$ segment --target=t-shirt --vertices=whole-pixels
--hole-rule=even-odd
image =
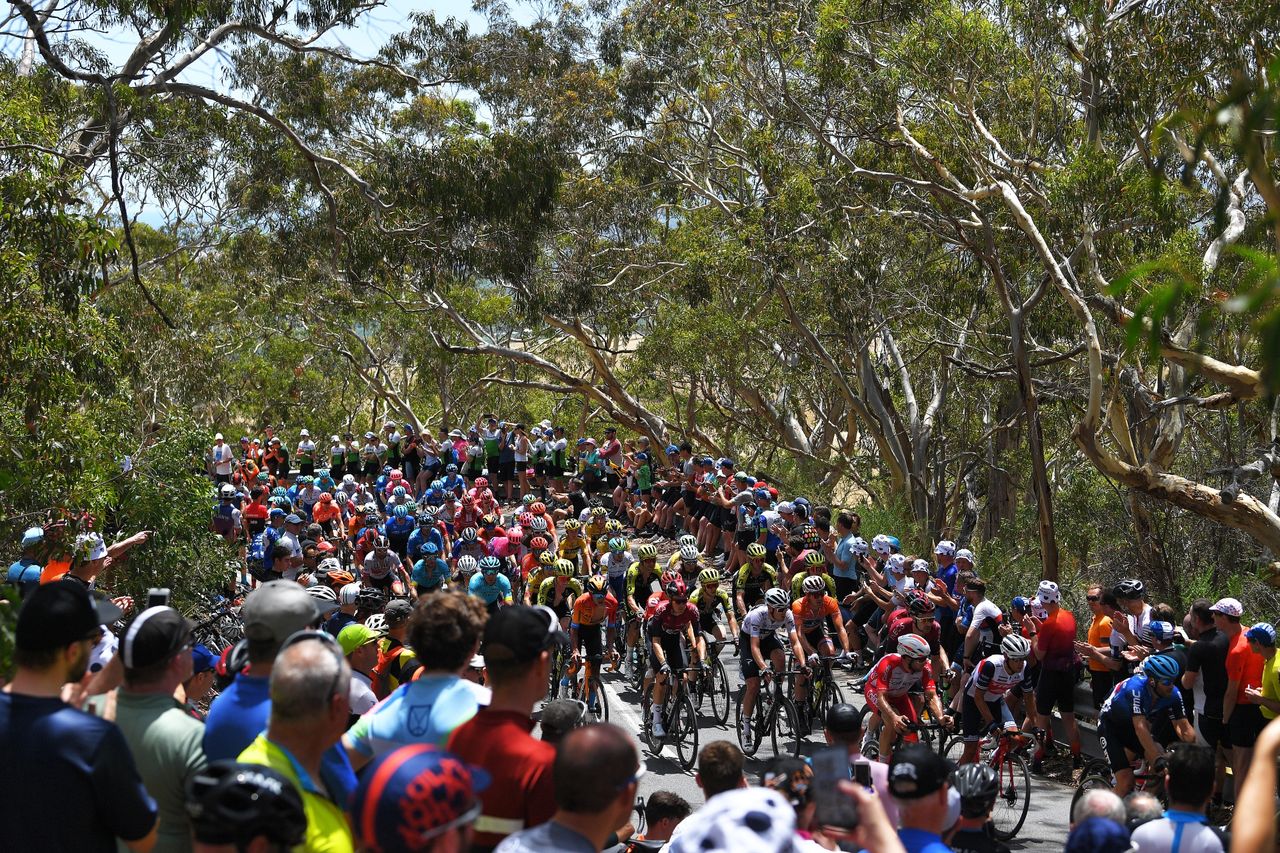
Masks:
[[[903,828],[898,830],[899,839],[907,853],[951,853],[951,849],[944,843],[939,835],[922,830]]]
[[[456,675],[429,675],[399,686],[372,712],[365,715],[348,731],[346,737],[355,750],[366,756],[377,757],[409,743],[426,743],[443,747],[455,729],[475,716],[478,706],[474,693],[466,687],[467,681]]]
[[[537,827],[509,837],[498,846],[497,853],[582,853],[596,853],[597,849],[591,841],[576,831],[554,821],[550,821]]]
[[[491,784],[480,795],[482,810],[474,825],[475,833],[472,850],[491,850],[507,836],[544,823],[556,812],[555,795],[552,772],[555,754],[555,746],[529,736],[534,723],[529,715],[512,711],[483,709],[473,719],[459,727],[448,741],[448,749],[465,761],[486,769],[491,774]]]
[[[1227,679],[1226,660],[1230,645],[1230,639],[1222,632],[1213,627],[1202,632],[1197,640],[1189,647],[1187,672],[1199,672],[1204,694],[1204,702],[1202,712],[1207,716],[1221,720]]]
[[[376,706],[378,701],[372,687],[372,682],[368,675],[353,671],[349,692],[349,701],[351,713],[357,716],[364,715]]]
[[[835,549],[835,555],[838,562],[832,565],[832,571],[835,576],[845,579],[854,580],[860,577],[857,562],[857,557],[853,550],[854,533],[840,539]],[[843,569],[840,564],[844,564]]]
[[[1262,680],[1263,697],[1280,701],[1280,655],[1273,655],[1269,661],[1264,661],[1264,666]],[[1268,719],[1275,719],[1278,713],[1264,706],[1260,706],[1263,715]]]
[[[1042,623],[1039,631],[1037,648],[1040,655],[1041,666],[1047,671],[1061,672],[1071,670],[1075,660],[1074,644],[1076,635],[1076,625],[1074,615],[1067,609],[1060,607],[1056,613],[1050,613]]]
[[[1227,681],[1237,681],[1237,703],[1245,704],[1245,687],[1260,687],[1264,660],[1250,648],[1243,631],[1237,635],[1228,652],[1226,662]]]
[[[115,852],[117,836],[135,841],[148,835],[157,820],[157,806],[145,789],[124,736],[114,723],[89,715],[57,699],[0,692],[0,787],[7,795],[0,798],[0,849],[54,853]]]
[[[1109,636],[1112,632],[1111,619],[1106,615],[1094,615],[1087,633],[1087,643],[1097,648],[1110,648]],[[1105,673],[1110,671],[1105,663],[1089,658],[1088,667],[1092,672]]]
[[[143,782],[156,801],[159,811],[158,838],[152,853],[174,853],[191,850],[190,825],[185,809],[185,787],[187,780],[207,764],[202,744],[204,725],[189,715],[170,694],[137,694],[122,690],[117,694],[116,721],[128,744]],[[121,853],[128,849],[121,843]]]
[[[1132,846],[1141,853],[1223,853],[1222,837],[1206,822],[1204,815],[1170,809],[1165,817],[1141,825],[1134,830],[1131,837]],[[1175,848],[1174,842],[1175,836],[1179,839]]]
[[[354,841],[340,802],[346,803],[346,794],[336,795],[340,783],[321,768],[323,788],[315,782],[288,751],[268,739],[265,733],[259,735],[237,756],[240,762],[270,767],[288,778],[302,796],[307,825],[304,843],[299,847],[309,853],[351,853],[354,849]]]

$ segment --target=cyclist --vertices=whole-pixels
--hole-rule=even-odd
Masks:
[[[725,631],[716,619],[716,611],[721,609],[728,624],[730,636],[737,636],[738,626],[733,607],[728,593],[720,589],[721,575],[716,568],[705,568],[699,574],[697,580],[698,586],[690,596],[690,602],[696,606],[699,612],[700,628],[705,640],[709,636],[717,643],[723,643],[725,639]]]
[[[681,546],[677,553],[673,555],[674,561],[669,564],[669,568],[675,568],[679,573],[687,586],[692,586],[701,572],[706,567],[697,546],[685,544]]]
[[[763,677],[768,678],[774,673],[781,672],[785,663],[784,646],[777,636],[780,630],[785,632],[787,644],[797,662],[805,659],[799,640],[789,594],[783,589],[774,586],[765,592],[763,602],[750,610],[742,620],[739,637],[740,675],[744,681],[741,722],[744,728],[740,734],[743,744],[749,745],[753,732],[750,722]]]
[[[798,599],[804,594],[803,585],[809,577],[817,577],[821,579],[828,593],[834,601],[836,594],[836,587],[834,579],[826,571],[826,560],[820,551],[810,550],[805,553],[803,560],[805,568],[803,572],[796,572],[791,580],[790,589],[793,600]]]
[[[655,735],[659,737],[666,736],[660,714],[665,698],[666,681],[673,669],[683,667],[684,656],[681,639],[691,652],[691,664],[699,663],[706,668],[706,648],[701,636],[693,630],[699,619],[698,609],[689,603],[686,586],[681,579],[675,579],[664,588],[666,600],[659,603],[647,623],[648,634],[650,638],[650,667],[654,676],[651,724]],[[692,682],[692,671],[685,674],[686,681]]]
[[[569,687],[571,678],[576,674],[578,662],[582,659],[581,648],[586,647],[586,664],[585,681],[587,688],[586,700],[589,713],[599,716],[599,708],[593,681],[603,661],[604,648],[612,648],[618,625],[618,602],[609,591],[609,584],[603,576],[596,575],[589,578],[586,583],[586,594],[579,596],[573,607],[569,630],[572,653],[570,666],[567,674],[562,681],[562,687]],[[602,638],[602,629],[607,629],[607,635]]]
[[[469,555],[465,555],[457,560],[457,580],[459,588],[464,589],[469,589],[470,580],[479,571],[479,561],[474,557]]]
[[[898,638],[911,632],[924,638],[930,647],[930,656],[934,672],[940,674],[946,671],[950,665],[945,649],[941,646],[941,628],[936,618],[937,608],[933,601],[914,589],[909,596],[906,611],[899,611],[889,622],[889,626],[886,636],[886,647],[894,648]]]
[[[539,587],[536,603],[550,608],[560,620],[563,629],[567,631],[568,619],[574,602],[583,592],[582,584],[574,577],[575,572],[573,564],[565,559],[559,559],[554,563],[554,575],[544,580]]]
[[[623,600],[626,594],[625,589],[626,576],[635,560],[627,540],[619,534],[609,540],[608,547],[608,553],[601,558],[600,570],[607,575],[609,588],[615,600]]]
[[[479,572],[472,576],[468,585],[468,593],[481,599],[485,604],[490,614],[496,612],[499,607],[513,604],[512,586],[509,579],[501,573],[501,560],[494,556],[487,556],[479,561]]]
[[[472,489],[467,492],[467,497],[480,514],[489,514],[498,512],[499,505],[493,493],[489,487],[489,480],[482,476],[476,478]]]
[[[411,584],[410,579],[402,564],[398,555],[390,549],[390,544],[385,536],[378,535],[373,540],[373,551],[365,556],[361,566],[361,582],[365,586],[387,591],[392,595],[416,598],[416,591]]]
[[[950,775],[951,786],[960,797],[960,816],[956,830],[946,844],[955,853],[1009,853],[1009,848],[992,836],[989,826],[991,813],[1000,790],[1000,780],[996,769],[987,764],[971,763],[958,768]]]
[[[549,549],[541,553],[538,558],[538,565],[531,570],[524,586],[523,599],[525,605],[536,604],[538,593],[543,582],[555,575],[554,571],[557,560],[555,556]]]
[[[964,737],[964,750],[959,763],[964,764],[977,760],[982,735],[993,727],[1001,726],[1007,731],[1017,731],[1017,726],[1004,697],[1011,690],[1020,690],[1026,663],[1031,651],[1030,641],[1018,634],[1009,634],[1000,642],[1001,653],[992,655],[982,660],[973,670],[962,694],[962,729]]]
[[[550,555],[553,564],[555,556],[545,535],[535,534],[528,539],[528,552],[521,558],[520,565],[521,576],[526,582],[531,575],[540,568],[543,553]]]
[[[444,590],[447,583],[451,578],[451,571],[447,562],[439,557],[438,549],[434,542],[426,542],[420,547],[421,557],[413,566],[412,577],[417,591],[420,595],[429,592]]]
[[[388,540],[392,548],[402,561],[409,561],[408,541],[411,535],[416,532],[415,520],[410,516],[407,506],[402,504],[394,506],[391,510],[383,528],[383,533]]]
[[[604,533],[595,539],[597,561],[603,560],[604,556],[610,552],[610,542],[615,538],[621,538],[624,531],[624,526],[620,520],[613,518],[608,518],[605,523],[605,529]]]
[[[452,556],[455,564],[464,556],[470,556],[477,561],[487,555],[486,545],[479,540],[478,532],[475,527],[466,527],[461,529],[457,540],[454,544]]]
[[[564,523],[564,533],[559,542],[557,548],[558,557],[569,561],[576,569],[581,568],[583,574],[592,574],[591,550],[587,539],[583,532],[582,525],[577,519],[567,519]]]
[[[765,546],[757,542],[752,542],[746,548],[746,563],[737,571],[735,602],[738,615],[743,616],[761,601],[765,590],[777,586],[777,573],[775,567],[763,561],[767,553]]]
[[[1152,735],[1155,724],[1166,716],[1172,720],[1173,730],[1182,742],[1195,742],[1195,733],[1186,718],[1181,692],[1175,685],[1180,675],[1180,665],[1171,655],[1156,654],[1144,659],[1139,672],[1118,685],[1103,705],[1099,715],[1098,734],[1115,776],[1115,794],[1124,797],[1134,785],[1133,760],[1141,754],[1151,764],[1165,752],[1165,747]]]
[[[640,602],[647,601],[654,583],[659,578],[656,565],[657,547],[646,543],[636,546],[634,553],[636,560],[628,570],[624,581],[626,630],[625,635],[626,659],[624,664],[630,676],[633,652],[640,638],[643,606]]]
[[[588,543],[593,542],[607,533],[608,511],[602,506],[596,505],[589,508],[586,521],[583,530],[583,536]]]
[[[868,736],[879,728],[880,756],[890,756],[895,739],[908,732],[910,726],[919,724],[919,711],[909,694],[918,687],[923,689],[925,702],[935,720],[943,720],[941,704],[938,698],[930,659],[930,645],[924,638],[908,632],[897,639],[897,653],[886,654],[871,671],[864,685],[864,694],[869,715],[866,728]]]
[[[417,528],[412,531],[408,537],[406,546],[410,561],[421,558],[421,547],[428,542],[435,544],[437,548],[437,553],[444,554],[449,552],[444,535],[436,521],[435,515],[427,508],[417,514]]]

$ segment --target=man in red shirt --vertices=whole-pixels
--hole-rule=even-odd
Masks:
[[[463,760],[488,771],[493,780],[480,797],[482,810],[476,821],[471,853],[489,853],[507,836],[549,821],[557,809],[553,779],[554,745],[532,738],[532,708],[546,690],[553,650],[560,644],[567,650],[568,641],[554,613],[545,607],[509,606],[500,609],[487,620],[481,649],[492,694],[491,703],[453,732],[447,748]]]
[[[1038,596],[1047,614],[1031,636],[1034,656],[1039,660],[1041,669],[1036,690],[1037,725],[1046,732],[1052,732],[1052,715],[1054,707],[1058,707],[1069,741],[1074,768],[1082,767],[1081,741],[1074,714],[1074,694],[1079,662],[1075,651],[1076,623],[1073,613],[1060,606],[1060,590],[1055,582],[1044,580],[1039,585]],[[1045,748],[1043,742],[1036,750],[1034,762],[1042,762]],[[1046,742],[1052,743],[1051,736]]]
[[[1210,607],[1215,626],[1227,636],[1229,642],[1226,663],[1227,686],[1223,699],[1223,719],[1231,745],[1233,778],[1236,786],[1243,785],[1252,758],[1254,743],[1266,723],[1259,706],[1250,702],[1245,695],[1246,688],[1260,688],[1264,660],[1251,649],[1241,625],[1243,605],[1235,598],[1223,598]]]

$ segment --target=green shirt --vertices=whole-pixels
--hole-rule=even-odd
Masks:
[[[163,694],[134,693],[121,689],[117,694],[116,721],[130,748],[143,783],[157,804],[159,819],[155,853],[175,853],[192,850],[191,831],[184,804],[186,781],[208,763],[202,745],[205,728],[203,723],[190,716],[172,696]],[[118,849],[123,853],[129,849],[120,842]]]
[[[638,489],[642,492],[649,492],[652,488],[652,469],[647,463],[640,466],[635,472]]]
[[[1261,686],[1264,698],[1280,701],[1280,654],[1275,654],[1264,666]],[[1271,710],[1264,705],[1260,705],[1261,713],[1268,719],[1275,719],[1278,713]]]

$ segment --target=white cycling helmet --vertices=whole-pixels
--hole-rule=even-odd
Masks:
[[[824,576],[820,575],[810,575],[804,579],[802,584],[803,592],[807,594],[827,591],[827,585]]]
[[[380,613],[369,616],[365,621],[365,626],[375,631],[382,632],[386,630],[386,620],[383,614]]]
[[[767,606],[771,608],[787,608],[790,604],[790,596],[788,592],[781,588],[775,587],[766,591],[764,597],[764,601]]]
[[[479,566],[477,559],[471,555],[462,555],[457,562],[457,567],[460,573],[464,575],[474,574],[478,570]]]
[[[918,634],[908,633],[898,638],[898,653],[904,657],[919,660],[927,659],[930,655],[930,647],[928,642]]]
[[[362,587],[359,583],[354,582],[342,586],[338,597],[341,604],[346,605],[355,604]]]
[[[341,571],[342,565],[339,559],[335,557],[327,557],[319,562],[318,567],[318,571],[324,574]]]
[[[330,586],[317,584],[306,589],[307,594],[315,598],[326,601],[337,602],[338,598],[337,594]]]
[[[701,554],[696,545],[685,544],[680,546],[679,552],[680,560],[686,562],[696,562]]]
[[[1021,659],[1025,659],[1030,655],[1031,647],[1029,640],[1022,636],[1017,634],[1010,634],[1004,638],[1001,644],[1001,651],[1006,658]]]
[[[697,548],[697,542],[696,537],[686,534],[679,537],[677,541],[680,548],[683,548],[687,545]]]

